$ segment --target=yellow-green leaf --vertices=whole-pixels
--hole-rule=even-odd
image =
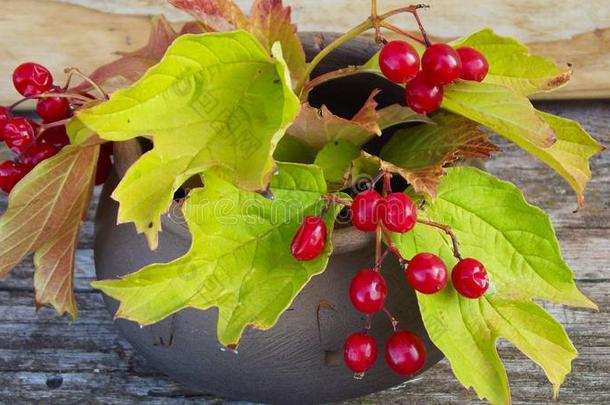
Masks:
[[[526,97],[515,93],[509,89],[499,85],[464,81],[460,81],[455,84],[446,87],[442,107],[447,110],[470,119],[491,129],[520,146],[528,143],[543,148],[549,148],[556,140],[556,136],[549,124],[539,117],[531,103]]]
[[[174,192],[188,177],[213,167],[223,171],[240,187],[247,190],[265,190],[274,170],[273,151],[298,112],[299,103],[291,88],[291,81],[278,44],[273,48],[273,58],[251,34],[242,31],[221,34],[213,33],[181,36],[170,47],[161,62],[150,70],[132,87],[117,91],[108,102],[79,112],[76,117],[103,139],[120,141],[146,135],[153,139],[154,147],[132,166],[112,196],[120,203],[119,222],[134,222],[139,233],[145,233],[151,247],[156,249],[160,227],[160,215],[168,209]]]
[[[589,160],[604,149],[601,145],[588,134],[578,122],[545,113],[539,112],[539,116],[543,118],[554,130],[558,140],[552,147],[544,149],[527,145],[523,146],[528,152],[537,157],[559,173],[572,187],[577,195],[578,207],[582,207],[584,203],[584,191],[591,178],[591,172],[589,164]]]
[[[493,285],[489,292],[480,299],[474,300],[461,297],[450,283],[443,291],[433,295],[418,294],[419,305],[426,328],[433,342],[446,355],[456,376],[465,387],[473,387],[480,398],[486,398],[493,404],[510,404],[510,393],[506,373],[496,350],[497,339],[503,336],[542,368],[553,385],[556,393],[571,368],[571,362],[578,354],[561,325],[532,301],[538,300],[589,308],[597,307],[576,288],[573,273],[563,259],[550,219],[543,211],[528,204],[519,190],[513,185],[473,168],[451,168],[438,190],[437,199],[427,205],[425,215],[433,220],[450,226],[458,237],[461,256],[476,258],[485,265]],[[421,252],[431,252],[442,257],[450,270],[456,262],[447,237],[437,229],[419,223],[411,233],[403,235],[393,235],[393,239],[406,258]]]
[[[564,85],[570,80],[571,71],[568,65],[559,66],[554,62],[541,56],[530,54],[528,47],[513,38],[500,36],[495,33],[490,29],[485,29],[455,41],[450,44],[455,47],[466,46],[472,47],[484,54],[489,63],[489,72],[484,82],[502,85],[511,89],[517,93],[526,96],[540,92],[551,91]]]
[[[324,271],[332,248],[329,242],[323,255],[313,261],[299,262],[290,254],[290,244],[305,215],[320,214],[326,204],[320,197],[326,190],[326,184],[320,169],[314,166],[294,164],[278,164],[278,175],[274,177],[271,189],[275,199],[269,200],[256,193],[240,190],[230,183],[210,173],[206,174],[205,188],[192,191],[185,203],[183,210],[193,238],[191,249],[185,256],[167,264],[153,264],[120,280],[96,281],[93,286],[121,302],[116,316],[132,320],[144,325],[154,323],[186,307],[192,307],[203,310],[212,307],[219,308],[218,339],[224,345],[236,345],[245,327],[250,324],[260,329],[271,328],[312,276]],[[333,209],[324,217],[330,232],[338,209]]]

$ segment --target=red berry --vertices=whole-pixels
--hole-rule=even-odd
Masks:
[[[422,57],[422,69],[428,77],[430,82],[437,85],[445,85],[451,83],[460,77],[461,67],[461,62],[457,51],[447,44],[439,43],[431,46],[425,51]]]
[[[71,113],[70,105],[68,99],[63,97],[48,97],[38,100],[36,107],[36,112],[45,123],[56,122],[70,117]]]
[[[0,163],[0,188],[7,193],[10,193],[14,186],[26,175],[28,171],[24,167],[19,164],[9,160]]]
[[[468,298],[476,299],[484,295],[490,284],[488,276],[483,264],[474,259],[466,258],[457,263],[452,272],[452,281],[455,288],[460,294]]]
[[[41,162],[57,154],[57,149],[49,144],[43,143],[35,143],[27,148],[20,157],[20,161],[22,164],[28,171],[31,170]]]
[[[10,149],[18,153],[23,152],[36,138],[39,125],[32,121],[22,117],[14,117],[8,121],[3,130],[3,136],[6,143]]]
[[[351,206],[352,218],[351,218],[353,226],[362,231],[367,232],[373,232],[375,231],[380,220],[380,206],[382,199],[380,195],[374,190],[368,190],[359,193],[354,199]]]
[[[438,256],[428,253],[421,253],[412,258],[407,267],[406,274],[408,283],[417,291],[424,294],[433,294],[438,292],[444,288],[447,284],[448,278],[448,274],[446,266]]]
[[[2,141],[3,137],[2,133],[5,126],[7,124],[11,117],[9,110],[5,107],[4,106],[0,106],[0,141]]]
[[[67,145],[70,143],[66,128],[63,124],[62,126],[58,126],[47,129],[41,134],[41,138],[44,142],[55,146],[62,147]]]
[[[371,269],[367,269],[361,271],[352,279],[349,290],[350,299],[354,307],[359,311],[366,314],[377,312],[383,308],[387,294],[387,285],[385,279],[376,271]]]
[[[403,84],[415,77],[419,70],[420,63],[420,59],[418,54],[414,47],[408,43],[403,41],[391,41],[384,46],[379,55],[379,64],[382,72],[386,78],[396,83]]]
[[[408,106],[414,111],[421,114],[430,113],[436,111],[441,105],[443,98],[443,90],[441,86],[431,84],[424,73],[420,72],[417,76],[408,83],[406,87],[406,96]]]
[[[386,197],[381,205],[381,219],[385,227],[392,232],[403,233],[411,231],[414,227],[417,221],[417,214],[415,205],[410,197],[402,193],[392,193]]]
[[[307,261],[315,259],[324,251],[327,239],[327,229],[323,219],[317,216],[307,216],[299,229],[292,242],[291,251],[294,258],[300,261]]]
[[[355,373],[363,373],[369,369],[375,362],[377,358],[377,345],[373,337],[362,333],[353,333],[346,341],[344,347],[344,360],[346,365]]]
[[[22,64],[16,68],[13,74],[13,83],[17,91],[25,97],[29,97],[38,95],[47,91],[51,88],[53,81],[53,77],[47,68],[35,63],[30,62]]]
[[[414,374],[422,369],[426,360],[426,351],[423,342],[413,333],[406,331],[397,331],[391,336],[386,345],[385,350],[385,355],[388,365],[397,373],[404,376]]]
[[[462,65],[460,76],[461,79],[481,82],[486,77],[489,70],[489,65],[487,60],[484,55],[479,52],[475,49],[470,47],[461,47],[456,50],[460,58]]]
[[[104,145],[113,145],[111,144],[104,144],[100,149],[100,156],[97,161],[97,170],[95,173],[95,185],[100,186],[105,183],[109,176],[112,169],[112,161],[110,158],[110,153],[108,152],[108,148],[104,148]]]

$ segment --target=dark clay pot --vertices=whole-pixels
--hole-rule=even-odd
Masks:
[[[392,331],[391,324],[383,314],[374,316],[372,333],[379,345],[378,361],[362,380],[356,380],[343,364],[342,355],[343,343],[347,336],[362,329],[365,318],[351,307],[348,296],[348,286],[355,273],[374,264],[374,239],[349,227],[336,230],[333,239],[336,248],[324,273],[313,278],[274,327],[265,332],[248,328],[244,334],[237,353],[225,349],[218,343],[216,335],[217,309],[205,311],[186,309],[152,326],[141,328],[133,322],[119,320],[115,322],[124,336],[151,365],[192,389],[227,399],[272,403],[309,404],[344,400],[380,391],[403,383],[407,379],[393,373],[384,360],[384,345]],[[119,181],[117,174],[107,182],[102,194],[96,221],[95,261],[98,279],[116,279],[154,262],[168,262],[185,254],[190,245],[190,236],[186,227],[167,216],[163,216],[159,247],[154,253],[149,250],[144,237],[137,236],[132,224],[116,226],[117,204],[108,197]],[[393,312],[403,329],[411,330],[423,338],[428,353],[426,370],[443,358],[441,353],[431,344],[422,324],[415,295],[405,281],[404,272],[395,260],[388,260],[382,271],[390,286],[387,307]],[[384,88],[382,104],[397,102],[401,91],[378,79],[358,77],[331,84],[311,95],[330,106],[334,104],[347,115],[358,108],[375,87]],[[357,41],[334,53],[322,70],[328,70],[352,64],[361,64],[377,50],[369,41]],[[328,38],[320,34],[304,34],[304,41],[310,57]],[[120,151],[116,157],[118,171],[122,173],[129,164]],[[118,302],[105,297],[110,312],[114,314],[118,307]],[[175,206],[170,212],[179,211]]]

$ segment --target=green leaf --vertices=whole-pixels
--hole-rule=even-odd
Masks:
[[[67,311],[74,319],[78,313],[73,288],[74,257],[81,223],[87,212],[94,179],[99,147],[95,146],[68,146],[56,155],[42,162],[17,184],[9,196],[8,208],[0,218],[0,277],[3,277],[30,254],[34,253],[34,262],[36,270],[34,274],[34,287],[37,306],[51,304],[61,316]]]
[[[340,139],[326,145],[318,154],[314,163],[322,169],[329,188],[332,191],[343,189],[346,185],[348,181],[351,167],[354,160],[360,156],[361,152],[359,147],[347,141]]]
[[[578,207],[582,207],[584,203],[584,191],[592,176],[588,160],[605,149],[585,131],[578,122],[545,113],[539,112],[539,116],[545,120],[554,130],[557,136],[557,142],[550,148],[543,149],[525,144],[524,149],[544,162],[559,173],[572,187],[577,195]]]
[[[317,155],[317,151],[311,147],[292,137],[288,136],[284,136],[278,144],[273,157],[278,161],[309,164],[313,163]]]
[[[510,393],[506,373],[496,350],[497,339],[503,336],[544,369],[545,373],[554,386],[556,393],[571,368],[571,361],[578,355],[561,325],[532,301],[539,300],[589,308],[597,307],[575,287],[572,272],[564,261],[550,219],[543,211],[528,204],[519,190],[513,185],[473,168],[449,168],[447,176],[438,190],[437,199],[428,205],[425,213],[430,219],[451,226],[459,241],[461,254],[465,257],[473,257],[484,263],[495,289],[476,301],[460,296],[450,283],[441,293],[430,295],[418,294],[419,305],[426,328],[433,342],[447,357],[457,378],[467,387],[474,387],[479,396],[495,404],[510,404]],[[456,262],[446,236],[436,229],[419,223],[411,234],[393,235],[393,240],[406,258],[421,252],[431,252],[441,256],[450,269]]]
[[[418,114],[408,108],[398,105],[392,105],[376,111],[377,103],[374,98],[379,94],[379,90],[374,90],[363,106],[355,116],[350,119],[343,118],[334,114],[324,105],[320,108],[315,108],[308,104],[303,105],[297,118],[287,131],[287,135],[316,150],[322,150],[325,145],[340,139],[348,141],[359,148],[376,136],[380,136],[383,130],[394,125],[411,122],[431,122],[425,115]]]
[[[399,172],[413,187],[416,193],[422,192],[432,196],[436,195],[436,189],[445,173],[443,167],[452,162],[462,159],[468,159],[487,158],[493,153],[498,151],[498,148],[489,142],[487,133],[482,131],[474,122],[456,115],[441,112],[433,117],[435,125],[425,124],[412,128],[398,129],[380,152],[380,158],[399,168]]]
[[[490,69],[484,82],[502,85],[511,89],[517,93],[525,96],[541,92],[553,90],[566,84],[571,79],[571,71],[569,66],[559,66],[552,61],[540,56],[530,54],[528,47],[513,38],[500,36],[489,29],[485,29],[450,43],[453,47],[467,46],[472,47],[484,54],[489,63]]]
[[[267,329],[273,326],[283,311],[287,309],[295,297],[311,278],[325,269],[332,247],[329,241],[323,256],[307,263],[296,261],[290,253],[290,244],[305,215],[320,214],[326,203],[319,197],[326,192],[326,184],[320,169],[314,166],[294,164],[278,164],[279,174],[273,178],[271,189],[276,199],[269,200],[256,193],[240,190],[231,183],[211,174],[206,174],[205,188],[193,190],[186,201],[183,210],[193,238],[191,249],[185,256],[167,264],[153,264],[120,280],[94,282],[94,286],[122,303],[116,315],[145,325],[154,323],[186,307],[205,309],[216,306],[219,310],[218,337],[221,343],[228,346],[237,344],[245,327],[250,324],[260,329]],[[331,233],[338,206],[326,215],[325,220]]]
[[[273,150],[298,112],[299,102],[291,89],[289,73],[282,58],[279,45],[274,46],[272,58],[261,44],[248,32],[237,31],[232,33],[189,35],[181,36],[171,45],[162,61],[130,88],[117,91],[107,103],[78,112],[77,117],[103,139],[121,141],[144,135],[152,136],[154,147],[132,166],[113,194],[113,198],[120,202],[119,223],[134,222],[139,233],[145,233],[151,247],[156,248],[161,225],[159,216],[168,209],[174,192],[184,181],[193,175],[214,167],[226,172],[239,187],[248,190],[265,190],[274,171]]]
[[[470,119],[491,129],[522,147],[527,143],[543,148],[549,148],[556,140],[556,136],[551,126],[538,116],[530,101],[525,97],[517,94],[505,87],[493,84],[463,81],[459,81],[455,84],[446,87],[442,107],[447,110]]]

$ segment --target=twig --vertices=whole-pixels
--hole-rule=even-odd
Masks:
[[[423,45],[427,46],[427,44],[425,40],[417,37],[409,32],[405,31],[398,27],[392,24],[385,21],[380,23],[380,26],[394,32],[412,39],[413,40]]]
[[[392,325],[394,331],[396,331],[399,323],[396,319],[386,307],[385,308],[384,306],[383,311],[386,315],[390,321]]]
[[[397,258],[398,259],[400,264],[404,267],[408,265],[409,261],[405,258],[402,255],[399,250],[394,244],[391,238],[391,234],[390,233],[386,228],[382,226],[382,230],[384,234],[388,248]]]
[[[77,75],[90,84],[104,99],[108,100],[109,98],[108,94],[94,81],[89,77],[83,73],[77,68],[73,67],[65,68],[64,72],[68,75],[68,77],[65,88],[67,89],[73,75]]]
[[[380,270],[383,263],[391,251],[389,250],[391,249],[386,249],[383,254],[381,254],[379,258],[376,259],[375,268],[376,270]]]
[[[431,221],[424,220],[418,219],[418,223],[437,228],[441,230],[446,233],[450,237],[452,241],[454,257],[458,259],[458,260],[462,260],[462,256],[459,252],[459,244],[456,236],[452,229],[449,226],[438,223]]]

